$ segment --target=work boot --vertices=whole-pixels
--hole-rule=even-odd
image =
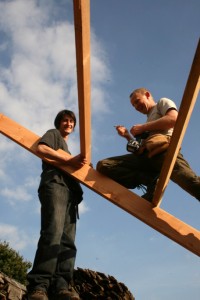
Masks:
[[[48,300],[47,293],[45,291],[41,290],[35,290],[29,294],[28,295],[28,300]]]
[[[141,196],[141,197],[150,202],[152,202],[154,195],[154,194],[158,180],[158,177],[156,177],[152,182],[151,184],[147,185],[147,188],[146,193]]]
[[[78,294],[73,287],[70,287],[70,289],[63,289],[59,291],[55,298],[55,300],[80,300],[80,298]]]

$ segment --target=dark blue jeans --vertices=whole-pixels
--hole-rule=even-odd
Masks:
[[[32,269],[27,276],[29,284],[27,288],[30,291],[36,289],[47,291],[50,286],[51,285],[55,291],[68,287],[68,282],[70,282],[73,276],[76,253],[75,239],[76,229],[76,204],[73,198],[73,194],[66,186],[53,181],[51,181],[39,188],[39,197],[41,204],[41,231],[37,249]]]

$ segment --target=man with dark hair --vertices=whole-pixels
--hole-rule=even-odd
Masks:
[[[48,300],[48,294],[52,294],[55,300],[76,300],[80,299],[78,295],[71,286],[71,282],[73,278],[73,274],[76,254],[75,238],[76,230],[76,223],[78,211],[78,205],[81,201],[83,192],[79,183],[60,169],[42,160],[42,170],[41,179],[38,191],[41,207],[41,228],[39,241],[32,269],[27,276],[28,284],[27,288],[28,292],[28,300]],[[67,142],[69,136],[73,131],[76,124],[76,118],[73,112],[68,110],[62,110],[57,115],[54,122],[56,129],[50,129],[43,135],[38,144],[37,148],[37,152],[47,158],[55,161],[62,165],[71,165],[79,168],[86,163],[86,159],[79,155],[71,157],[68,149]],[[58,148],[64,150],[64,153],[57,152]]]
[[[130,189],[133,189],[142,185],[147,185],[147,191],[142,197],[151,202],[153,198],[156,185],[166,154],[166,150],[169,144],[178,115],[177,107],[173,101],[167,98],[162,98],[156,103],[151,93],[145,88],[140,88],[133,91],[130,96],[131,105],[139,112],[147,116],[147,122],[142,124],[137,124],[131,127],[130,132],[125,127],[120,125],[116,127],[118,134],[129,141],[136,137],[148,132],[148,137],[142,139],[139,149],[133,153],[105,159],[98,162],[97,166],[97,170]],[[177,184],[191,195],[200,201],[200,177],[196,175],[179,151],[171,176],[171,180]]]

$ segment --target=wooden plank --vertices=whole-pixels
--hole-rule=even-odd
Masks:
[[[153,205],[160,205],[161,201],[161,197],[162,197],[171,175],[181,144],[191,116],[198,94],[200,87],[200,43],[199,41],[197,48],[192,65],[186,86],[179,111],[178,118],[174,130],[170,145],[162,168],[157,187],[155,193],[153,201]]]
[[[91,162],[91,120],[90,89],[90,0],[74,0],[74,22],[75,32],[76,52],[77,70],[78,92],[79,113],[80,135],[80,140],[81,154],[87,158],[88,162]]]
[[[127,212],[145,223],[195,254],[200,256],[200,231],[186,224],[158,207],[154,207],[148,202],[119,184],[98,172],[87,165],[86,165],[79,169],[76,170],[68,166],[58,166],[63,170],[78,180],[83,184],[100,195]],[[36,155],[36,147],[39,137],[32,132],[18,124],[2,114],[0,116],[0,132],[29,151]],[[51,163],[56,164],[52,160]]]

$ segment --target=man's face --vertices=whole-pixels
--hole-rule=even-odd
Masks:
[[[74,120],[68,115],[64,115],[63,119],[61,120],[59,130],[62,136],[65,137],[69,135],[74,129]]]
[[[144,93],[134,93],[132,97],[131,98],[131,103],[134,108],[141,113],[146,114],[148,113],[149,105],[148,106],[149,102],[148,100],[150,96],[150,95],[147,91],[146,93],[142,94]]]

